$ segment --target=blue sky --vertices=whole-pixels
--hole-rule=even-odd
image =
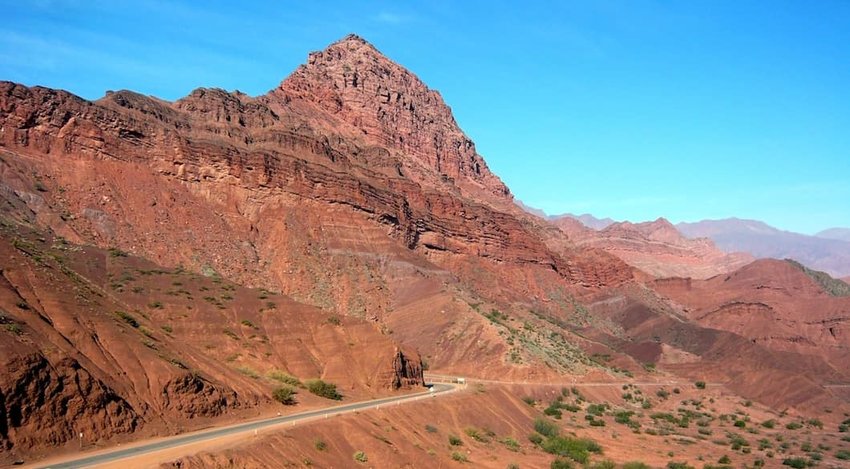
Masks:
[[[44,0],[2,2],[5,19],[0,26],[0,79],[66,89],[93,100],[108,90],[131,89],[173,101],[200,86],[215,86],[256,95],[271,89],[314,51],[354,31],[439,90],[494,172],[501,176],[520,200],[551,213],[574,212],[638,221],[665,217],[675,222],[734,216],[760,219],[780,228],[809,233],[834,226],[850,227],[850,1],[657,1],[637,0],[570,2],[429,1],[291,2],[207,2]]]

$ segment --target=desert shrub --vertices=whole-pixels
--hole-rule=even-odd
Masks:
[[[338,326],[341,324],[341,321],[339,317],[335,315],[328,317],[328,322],[333,325]]]
[[[288,386],[281,386],[274,389],[272,393],[272,397],[277,401],[285,405],[292,405],[296,404],[295,395],[297,392],[294,387]]]
[[[115,311],[115,315],[120,319],[129,325],[134,328],[138,328],[139,324],[137,320],[130,314],[123,311]]]
[[[703,381],[697,381],[694,383],[696,388],[701,389],[705,389],[706,387],[706,383]]]
[[[543,441],[543,437],[540,434],[536,433],[532,433],[534,434],[530,434],[528,438],[530,442],[536,445],[540,445]]]
[[[731,460],[728,455],[723,455],[722,457],[718,459],[718,463],[723,464],[728,464],[732,461]]]
[[[622,410],[614,413],[615,422],[628,425],[631,421],[630,418],[634,415],[633,411]]]
[[[545,409],[543,411],[545,415],[550,416],[557,419],[561,419],[562,417],[562,413],[559,407],[551,405]]]
[[[161,326],[161,328],[164,332],[168,333],[172,333],[173,331],[173,330],[172,326],[168,325],[165,325]]]
[[[462,446],[463,442],[458,436],[454,435],[449,435],[448,438],[449,444],[452,446]]]
[[[823,429],[823,422],[820,420],[816,418],[812,418],[807,421],[807,425],[821,429]]]
[[[590,453],[601,453],[602,449],[594,440],[557,436],[551,436],[544,441],[542,445],[542,449],[551,454],[568,457],[579,463],[588,463]]]
[[[307,389],[312,393],[318,396],[334,400],[342,400],[343,396],[338,392],[335,384],[328,383],[320,379],[314,379],[306,382]]]
[[[558,435],[559,431],[558,426],[552,422],[543,419],[537,418],[534,423],[534,430],[543,435],[549,437]]]
[[[505,446],[508,450],[515,452],[519,451],[520,447],[520,446],[519,442],[515,439],[510,437],[506,437],[501,441]]]
[[[320,439],[318,439],[314,441],[314,446],[316,450],[321,451],[325,451],[327,448],[327,443]]]
[[[435,427],[429,424],[426,424],[425,426],[425,430],[429,433],[437,433],[438,431],[439,430]]]
[[[788,422],[790,423],[786,424],[785,428],[789,430],[796,430],[802,428],[802,424],[798,422]]]
[[[627,462],[622,465],[622,469],[650,469],[650,466],[642,462],[636,461],[630,461],[632,462]]]
[[[587,407],[587,413],[591,415],[600,416],[604,414],[608,407],[607,404],[592,404]]]
[[[252,368],[246,367],[239,367],[235,369],[240,373],[253,379],[257,379],[260,377],[258,373],[254,370]]]
[[[536,401],[533,397],[527,396],[526,396],[522,398],[523,402],[530,406],[534,406],[536,402]]]
[[[454,461],[461,462],[468,462],[468,460],[467,456],[463,453],[457,451],[453,451],[455,452],[452,452],[451,456]]]
[[[761,426],[768,429],[772,429],[775,428],[776,421],[772,419],[766,421],[761,423]]]
[[[490,432],[480,430],[474,427],[467,427],[464,431],[469,437],[476,441],[484,443],[488,443],[491,437]]]
[[[850,450],[846,450],[842,449],[843,450],[840,450],[835,453],[835,457],[840,460],[850,460]]]
[[[662,399],[667,399],[669,395],[669,392],[664,389],[659,389],[661,390],[656,391],[656,396]]]
[[[587,465],[588,469],[616,469],[616,463],[610,460],[602,460],[604,461],[599,461],[592,464],[588,466]]]
[[[368,457],[364,451],[357,451],[353,456],[354,460],[361,463],[364,463],[368,461]]]
[[[685,462],[676,462],[670,461],[666,466],[667,469],[694,469],[694,467],[689,465]]]
[[[808,463],[806,459],[799,457],[789,458],[784,459],[782,463],[783,465],[791,467],[795,469],[803,469],[808,467]]]
[[[574,467],[573,463],[566,459],[559,457],[552,461],[550,465],[550,469],[573,469]]]
[[[734,426],[740,428],[745,428],[746,426],[746,422],[743,420],[739,420],[741,419],[734,421]]]
[[[278,370],[274,370],[267,373],[268,378],[294,387],[298,387],[302,386],[302,382],[298,378],[288,374],[288,373]]]

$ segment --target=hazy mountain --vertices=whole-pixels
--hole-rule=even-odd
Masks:
[[[811,268],[823,271],[838,277],[850,275],[850,241],[808,235],[780,230],[760,221],[733,218],[718,220],[705,220],[693,223],[680,223],[676,225],[681,232],[690,238],[709,237],[723,250],[729,252],[744,251],[760,258],[794,259]]]
[[[814,235],[817,237],[829,239],[834,239],[846,241],[850,241],[850,228],[829,228],[831,229],[824,230]]]
[[[575,215],[570,213],[565,214],[550,216],[549,219],[554,221],[565,217],[574,219],[579,221],[586,227],[596,230],[601,230],[617,222],[610,218],[597,218],[590,214]]]

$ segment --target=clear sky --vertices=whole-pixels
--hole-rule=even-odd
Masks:
[[[783,229],[811,233],[833,226],[850,227],[850,0],[788,1],[648,1],[644,0],[523,2],[479,1],[337,1],[202,2],[58,0],[0,1],[5,18],[0,25],[0,79],[66,89],[91,100],[108,90],[130,89],[173,101],[199,86],[215,86],[256,95],[268,91],[306,59],[306,55],[351,32],[358,33],[441,92],[481,154],[521,201],[552,214],[569,212],[640,221],[663,216],[675,222],[734,216],[759,219]]]

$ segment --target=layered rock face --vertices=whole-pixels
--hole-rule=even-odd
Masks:
[[[687,239],[670,223],[662,218],[655,221],[635,224],[629,222],[613,223],[598,231],[584,227],[579,221],[569,217],[562,217],[552,222],[566,233],[579,245],[597,248],[613,254],[633,266],[656,277],[689,277],[702,279],[733,271],[753,261],[753,257],[744,253],[725,253],[718,249],[711,240],[705,238]]]
[[[282,108],[287,105],[297,110],[303,107],[316,108],[353,127],[349,130],[355,135],[362,135],[364,140],[404,154],[403,167],[409,170],[415,181],[422,175],[416,164],[426,167],[428,173],[433,173],[475,193],[481,191],[491,196],[510,199],[510,191],[488,168],[482,157],[477,154],[474,144],[458,126],[450,110],[438,92],[430,89],[416,76],[388,59],[363,39],[355,35],[350,35],[320,52],[311,53],[306,64],[301,66],[265,98],[272,107]]]

